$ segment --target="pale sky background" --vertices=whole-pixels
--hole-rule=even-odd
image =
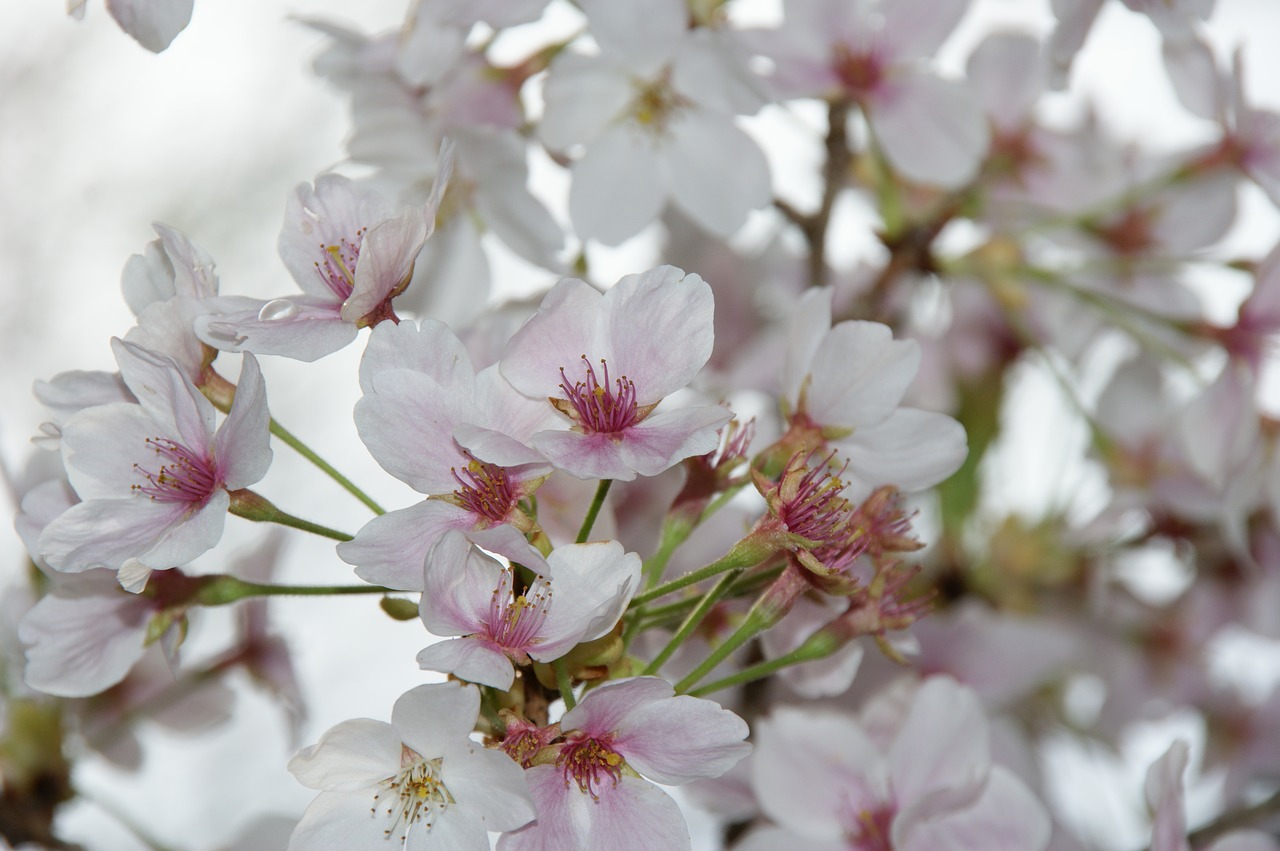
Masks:
[[[119,269],[153,237],[149,222],[159,220],[183,230],[216,258],[225,292],[268,297],[295,289],[274,251],[285,199],[292,186],[340,163],[348,125],[346,99],[310,73],[310,61],[326,41],[289,17],[325,17],[373,32],[400,24],[405,1],[197,0],[192,23],[167,52],[152,56],[119,31],[98,0],[90,0],[84,23],[65,17],[60,0],[9,0],[0,29],[0,258],[0,456],[11,470],[21,471],[42,414],[30,393],[31,381],[71,369],[112,369],[108,337],[125,333],[133,320],[119,293]],[[271,810],[295,817],[312,797],[284,769],[291,752],[280,712],[256,692],[241,688],[236,720],[213,734],[195,738],[150,730],[145,771],[130,777],[86,761],[76,781],[93,796],[149,826],[159,839],[178,850],[206,851],[230,840],[254,814]],[[287,627],[311,709],[302,744],[347,717],[387,718],[394,698],[425,679],[413,659],[425,641],[420,622],[394,623],[379,614],[374,597],[273,603],[273,612]],[[1163,79],[1155,30],[1113,2],[1078,60],[1075,85],[1097,100],[1101,116],[1127,137],[1162,150],[1205,136],[1210,128],[1181,112]],[[391,507],[406,506],[418,498],[368,460],[350,422],[359,349],[356,345],[313,366],[277,359],[263,360],[272,410],[279,420]],[[1210,29],[1220,50],[1251,43],[1246,60],[1254,100],[1280,108],[1280,4],[1269,0],[1221,0]],[[282,447],[260,491],[293,513],[353,532],[368,518],[364,508]],[[1047,0],[980,0],[943,57],[956,69],[981,34],[997,24],[1043,33],[1048,27]],[[293,582],[349,582],[350,572],[325,543],[296,534],[280,579]],[[141,847],[90,802],[68,812],[68,835],[104,851],[132,851]],[[1246,190],[1235,248],[1243,255],[1262,256],[1276,239],[1278,217],[1259,193]],[[193,630],[188,658],[201,659],[227,630],[228,612],[212,612]],[[200,564],[217,569],[217,554],[233,555],[260,541],[264,530],[232,518],[227,543]],[[8,528],[0,536],[0,589],[22,568],[23,552]],[[1033,450],[1022,466],[1030,482],[1052,473],[1052,458]],[[770,143],[778,181],[787,178],[786,143]],[[598,263],[627,273],[628,249]]]

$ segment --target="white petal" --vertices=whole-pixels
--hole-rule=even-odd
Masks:
[[[579,236],[584,240],[595,239],[607,245],[617,245],[637,233],[657,218],[667,192],[666,180],[662,173],[653,140],[629,124],[618,124],[603,131],[588,148],[585,154],[573,167],[569,203],[570,217]]]
[[[922,73],[911,72],[895,76],[884,95],[878,95],[869,109],[869,120],[883,151],[893,167],[911,180],[948,188],[959,187],[974,177],[989,145],[989,131],[987,123],[971,92],[962,84]]]
[[[269,421],[265,386],[257,360],[251,353],[245,353],[234,399],[227,417],[215,435],[217,463],[223,472],[226,489],[235,490],[254,484],[265,475],[272,459],[270,444]]]
[[[447,325],[435,319],[425,319],[418,323],[407,321],[398,323],[384,322],[372,329],[360,365],[360,385],[365,394],[372,392],[372,378],[379,373],[394,369],[408,369],[427,375],[443,386],[469,383],[475,373],[470,357],[459,339]]]
[[[303,749],[289,761],[288,770],[304,785],[314,789],[356,790],[365,788],[393,775],[399,770],[401,761],[401,740],[391,724],[370,719],[362,718],[342,722],[324,733],[316,744]]]
[[[193,8],[193,0],[107,0],[107,9],[123,30],[149,50],[155,53],[162,52],[189,23]]]
[[[748,213],[769,204],[772,192],[768,162],[756,142],[726,117],[703,110],[687,110],[671,127],[672,138],[662,151],[671,195],[674,202],[697,223],[719,237],[729,237],[745,223]]]
[[[642,4],[620,3],[615,0],[581,0],[580,5],[587,16],[590,30],[605,55],[625,66],[637,76],[644,77],[658,72],[668,61],[687,31],[688,12],[684,0],[647,0]]]
[[[404,743],[426,759],[434,759],[456,749],[459,743],[467,741],[479,712],[479,690],[473,686],[464,686],[456,682],[445,682],[415,687],[400,697],[393,707],[392,724]]]
[[[502,650],[486,639],[462,637],[442,640],[428,646],[418,653],[417,660],[420,668],[452,675],[464,681],[492,687],[504,692],[511,688],[515,672],[511,661]]]

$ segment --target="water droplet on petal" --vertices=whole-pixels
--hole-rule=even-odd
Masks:
[[[263,321],[282,321],[292,318],[298,314],[298,306],[287,299],[275,299],[263,305],[258,314],[258,320]]]

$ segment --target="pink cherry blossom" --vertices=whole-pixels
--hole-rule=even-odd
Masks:
[[[424,556],[448,529],[458,529],[485,548],[521,562],[541,558],[523,536],[534,529],[534,522],[518,503],[535,491],[551,470],[544,458],[523,443],[530,435],[553,424],[555,411],[514,391],[492,366],[477,375],[465,348],[448,327],[431,319],[420,323],[383,324],[373,330],[359,372],[365,395],[356,405],[355,421],[363,442],[383,468],[429,498],[418,504],[374,518],[350,541],[338,546],[338,556],[357,567],[357,573],[367,580],[405,590],[422,590]],[[489,451],[478,457],[457,442],[465,435]]]
[[[862,499],[879,485],[892,485],[906,492],[925,489],[945,479],[959,467],[968,452],[963,427],[949,416],[899,406],[919,366],[920,348],[913,340],[895,340],[889,327],[866,321],[847,321],[831,326],[831,292],[816,288],[805,294],[793,322],[783,374],[783,388],[792,430],[810,434],[809,442],[837,449],[849,465],[841,475],[851,496]]]
[[[394,848],[410,851],[488,851],[487,832],[512,830],[532,820],[535,813],[519,766],[504,753],[480,747],[468,738],[479,714],[480,696],[477,688],[451,682],[418,686],[401,696],[394,705],[391,724],[366,718],[345,721],[327,731],[316,744],[300,751],[287,767],[302,784],[321,791],[304,814],[290,838],[289,851],[357,851]]]
[[[529,588],[517,596],[513,591],[514,573],[469,544],[459,531],[448,532],[427,556],[425,588],[421,603],[421,617],[428,630],[437,635],[464,637],[431,645],[417,655],[422,668],[449,673],[464,680],[507,690],[514,680],[514,664],[529,664],[530,659],[551,663],[577,645],[603,636],[615,626],[639,582],[640,556],[627,552],[615,541],[565,545],[554,549],[544,564],[525,564],[539,573]]]
[[[436,212],[450,175],[452,159],[451,146],[442,147],[440,170],[430,199],[423,207],[411,207],[398,214],[380,194],[339,175],[322,175],[314,185],[301,184],[290,199],[279,243],[281,257],[303,293],[261,302],[252,309],[203,316],[196,321],[196,333],[205,344],[227,351],[249,351],[312,361],[345,347],[355,339],[358,329],[395,317],[391,301],[409,285],[416,258],[434,229]]]
[[[37,547],[53,569],[77,572],[100,566],[118,570],[130,564],[145,570],[181,566],[214,546],[220,539],[230,501],[228,492],[252,485],[264,475],[271,461],[265,388],[255,359],[246,355],[234,403],[225,421],[215,430],[215,410],[171,359],[118,339],[112,341],[121,376],[139,403],[116,403],[84,409],[66,422],[62,435],[62,455],[70,483],[82,500],[50,523],[41,535]]]
[[[713,343],[711,290],[701,278],[666,265],[638,275],[628,275],[602,295],[580,279],[562,279],[545,297],[537,313],[514,335],[500,364],[501,373],[520,392],[535,399],[548,399],[563,416],[564,427],[533,433],[528,442],[556,467],[581,478],[632,480],[637,475],[654,476],[685,458],[714,450],[718,444],[716,430],[731,418],[728,410],[718,405],[655,409],[665,397],[686,386],[708,360]],[[471,445],[484,458],[485,448]]]
[[[1042,805],[1012,772],[990,762],[987,721],[975,695],[947,678],[932,678],[920,685],[890,742],[882,742],[872,729],[845,715],[782,707],[759,724],[752,766],[755,789],[763,812],[779,826],[756,830],[736,848],[747,851],[800,847],[820,851],[1042,851],[1048,844],[1051,826]]]
[[[688,831],[676,803],[649,780],[671,786],[722,775],[749,752],[746,723],[712,701],[675,694],[670,684],[653,676],[611,681],[589,691],[583,700],[560,720],[562,738],[555,764],[534,764],[526,772],[538,815],[536,822],[500,838],[498,851],[584,851],[607,848],[613,851],[637,851],[660,848],[675,851],[692,847]]]

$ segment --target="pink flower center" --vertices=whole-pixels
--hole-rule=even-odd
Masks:
[[[157,472],[152,472],[135,463],[134,470],[144,479],[144,483],[133,484],[130,490],[147,495],[150,499],[166,502],[179,502],[200,505],[217,489],[221,487],[215,464],[211,460],[171,440],[163,438],[148,438],[146,442],[155,452],[161,463]]]
[[[857,98],[865,96],[873,91],[883,79],[883,70],[881,61],[874,53],[856,49],[842,43],[835,45],[833,52],[833,69],[840,82],[852,97]]]
[[[502,647],[525,652],[540,636],[552,596],[551,586],[545,578],[538,576],[523,594],[515,595],[513,591],[514,575],[512,569],[504,569],[498,586],[493,593],[488,621],[490,637]]]
[[[562,379],[560,386],[568,403],[568,409],[564,410],[586,434],[617,434],[641,420],[635,385],[625,375],[613,380],[611,387],[607,362],[601,358],[603,380],[598,379],[593,367],[584,354],[582,360],[585,367],[585,379],[571,384],[563,368],[559,369]]]
[[[834,452],[819,464],[801,473],[811,456],[802,457],[798,454],[791,459],[781,477],[780,490],[783,500],[778,510],[779,517],[793,534],[830,546],[841,546],[846,543],[853,508],[840,494],[845,484],[838,478],[827,473],[827,464],[834,456]]]
[[[356,233],[354,240],[341,239],[337,244],[321,244],[322,259],[314,263],[318,275],[322,281],[336,296],[345,301],[353,292],[355,280],[355,270],[364,236],[368,228],[360,228]]]
[[[622,756],[612,749],[608,741],[599,739],[582,732],[573,732],[568,735],[556,762],[564,774],[566,786],[572,781],[576,782],[580,790],[589,794],[596,800],[599,796],[598,790],[606,782],[615,787],[620,780],[625,762]]]
[[[474,513],[495,522],[503,521],[516,501],[515,490],[505,468],[477,460],[468,453],[469,463],[461,472],[456,468],[451,468],[451,475],[461,488],[452,492],[461,506]]]
[[[863,810],[857,813],[855,826],[848,836],[849,851],[893,851],[891,840],[891,826],[895,814],[893,806],[885,805],[869,811]]]

